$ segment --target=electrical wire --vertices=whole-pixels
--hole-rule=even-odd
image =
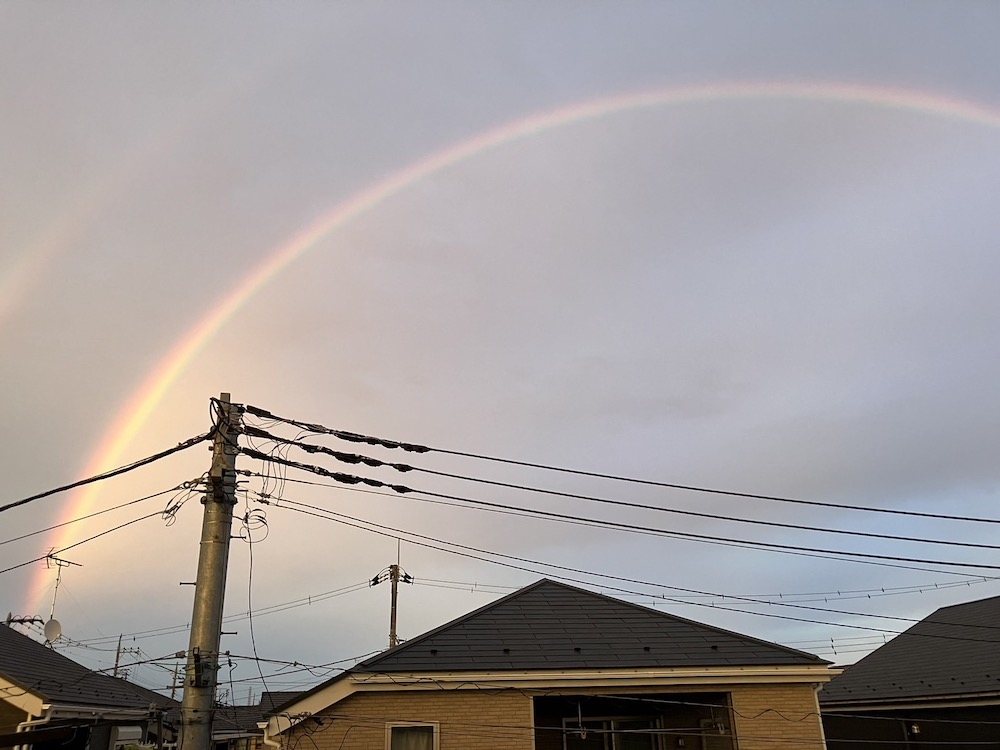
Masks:
[[[277,441],[284,445],[297,447],[309,453],[323,453],[343,462],[354,464],[361,463],[375,467],[389,467],[401,472],[415,471],[422,473],[492,486],[602,504],[712,520],[822,533],[918,543],[981,549],[1000,550],[1000,545],[925,538],[815,526],[732,516],[606,498],[530,486],[426,469],[405,464],[384,462],[377,459],[334,451],[321,446],[279,438],[259,429],[248,427],[248,432]],[[394,489],[403,494],[404,488]],[[408,490],[416,493],[420,490]]]
[[[1000,519],[924,512],[898,509],[879,508],[850,504],[826,502],[796,498],[657,481],[606,473],[595,472],[454,450],[433,447],[373,437],[347,431],[329,428],[322,425],[277,416],[266,410],[247,404],[244,410],[255,416],[277,422],[282,422],[316,434],[327,434],[352,443],[362,443],[385,448],[420,453],[432,452],[560,473],[701,493],[796,504],[873,513],[878,513],[944,520],[971,522],[989,524],[1000,524]]]
[[[253,529],[252,513],[249,508],[243,518],[243,525],[247,533],[246,539],[248,550],[247,604],[248,619],[251,644],[261,680],[266,690],[270,692],[261,667],[257,651],[252,612],[253,578]],[[263,528],[267,527],[266,519],[258,517]]]
[[[0,570],[0,574],[6,573],[50,558],[68,550],[79,546],[131,525],[150,518],[161,516],[161,511],[158,511],[139,517],[118,525],[87,538],[61,548],[57,550],[53,550],[47,554]]]
[[[482,549],[368,521],[285,498],[272,499],[258,498],[260,502],[392,538],[399,538],[404,535],[410,543],[449,553],[543,576],[552,574],[522,565],[490,559],[481,555],[490,555],[508,560],[606,579],[661,588],[695,591],[664,584],[580,569]],[[661,595],[659,600],[771,618],[898,635],[900,631],[877,627],[817,620],[743,609],[712,603],[680,600]],[[750,600],[756,603],[855,616],[885,619],[913,624],[921,621],[909,618],[829,609],[779,602]],[[922,637],[990,643],[997,641],[963,637],[926,634],[914,634]],[[1000,629],[996,626],[961,623],[936,623],[964,627],[992,630]],[[594,585],[589,581],[558,573],[557,578],[579,584]],[[641,596],[641,592],[614,586],[606,586],[609,590]],[[718,598],[746,601],[746,597],[739,598],[718,594]],[[458,549],[450,549],[439,545],[448,545]]]
[[[370,582],[366,580],[337,589],[286,602],[266,606],[253,611],[253,616],[257,617],[273,614],[300,607],[309,606],[329,599],[363,590],[367,590],[370,586]],[[170,635],[186,631],[191,627],[189,623],[123,634],[135,640]],[[119,636],[105,636],[77,641],[82,645],[114,642]],[[249,612],[237,612],[223,617],[223,623],[230,623],[248,619]]]
[[[186,483],[117,505],[38,530],[26,533],[16,537],[0,541],[0,546],[41,534],[75,523],[90,519],[98,516],[173,492],[183,489]]]
[[[215,431],[214,429],[206,433],[187,440],[171,448],[152,455],[116,469],[105,472],[19,500],[0,506],[0,513],[58,493],[114,477],[153,463],[173,454],[184,450],[212,438]]]
[[[330,478],[350,485],[363,484],[368,486],[387,488],[402,495],[418,494],[430,497],[452,500],[479,506],[519,511],[546,518],[595,525],[622,530],[683,538],[716,540],[778,550],[803,551],[854,559],[857,563],[867,560],[882,560],[984,570],[1000,570],[1000,565],[931,559],[810,547],[802,545],[789,545],[675,531],[619,522],[609,521],[491,502],[460,496],[415,489],[407,486],[387,483],[377,480],[328,470],[322,467],[270,456],[251,449],[242,448],[241,452],[250,457],[263,461],[277,462],[287,466]]]
[[[969,585],[1000,580],[1000,576],[992,576],[955,571],[948,571],[906,564],[847,558],[843,557],[847,552],[833,551],[829,554],[803,551],[802,547],[791,547],[779,544],[777,549],[771,543],[694,534],[684,532],[662,530],[656,533],[636,531],[631,532],[679,539],[704,544],[740,549],[748,549],[802,557],[857,563],[872,566],[932,573],[962,578],[942,586]],[[397,499],[406,499],[433,504],[534,519],[536,514],[509,509],[477,507],[464,503],[380,491],[342,484],[333,484],[288,477],[286,482],[375,495]],[[563,520],[562,523],[598,528],[602,528],[603,522],[591,522]],[[239,474],[251,477],[265,475],[247,470],[237,470]],[[927,584],[924,588],[935,588],[939,584]]]

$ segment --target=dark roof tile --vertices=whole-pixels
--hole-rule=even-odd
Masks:
[[[69,703],[103,707],[130,708],[146,708],[151,704],[169,710],[178,708],[179,704],[170,698],[127,681],[92,671],[57,652],[6,625],[0,625],[0,674],[50,703]]]
[[[936,696],[959,696],[971,693],[1000,693],[996,664],[1000,663],[1000,597],[994,597],[941,608],[850,667],[826,685],[820,694],[820,702],[828,705],[858,700],[916,698]]]

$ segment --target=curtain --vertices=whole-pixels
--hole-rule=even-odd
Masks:
[[[399,726],[391,728],[391,750],[434,750],[434,727],[427,725],[422,726]]]

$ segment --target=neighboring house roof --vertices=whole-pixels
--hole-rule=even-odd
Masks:
[[[233,706],[221,706],[216,709],[214,734],[255,735],[262,733],[257,724],[265,721],[277,706],[290,701],[300,694],[300,691],[272,691],[263,693],[259,703],[255,705]]]
[[[0,675],[28,692],[38,696],[45,702],[113,708],[147,708],[151,704],[167,709],[176,709],[180,705],[168,697],[121,679],[97,673],[83,666],[8,626],[0,625]]]
[[[819,696],[821,704],[828,706],[855,703],[887,703],[934,698],[956,699],[964,697],[1000,695],[1000,597],[993,597],[940,609],[845,670],[825,686]]]
[[[303,691],[264,691],[261,696],[259,707],[265,714],[273,712],[275,708],[291,701],[301,694]]]
[[[352,671],[388,673],[406,671],[593,669],[672,667],[748,666],[827,663],[819,657],[551,580],[543,579],[414,639],[358,664]]]

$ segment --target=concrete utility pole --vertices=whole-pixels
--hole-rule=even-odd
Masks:
[[[119,671],[120,659],[122,648],[122,644],[123,634],[120,634],[117,647],[114,668],[112,676],[117,678],[119,675]]]
[[[213,724],[223,608],[236,486],[235,462],[238,451],[240,411],[231,404],[229,392],[220,394],[217,430],[214,440],[213,456],[204,503],[203,522],[190,639],[183,691],[180,750],[210,750]]]
[[[396,564],[389,565],[389,575],[391,583],[391,599],[390,622],[389,644],[390,648],[398,645],[397,628],[397,607],[398,585],[400,574],[400,566]]]
[[[384,569],[370,581],[370,585],[374,586],[388,579],[391,583],[391,598],[389,644],[390,648],[398,645],[399,641],[397,634],[397,616],[398,586],[399,582],[412,583],[414,578],[404,571],[399,564],[399,554],[397,549],[397,564],[392,564]]]

